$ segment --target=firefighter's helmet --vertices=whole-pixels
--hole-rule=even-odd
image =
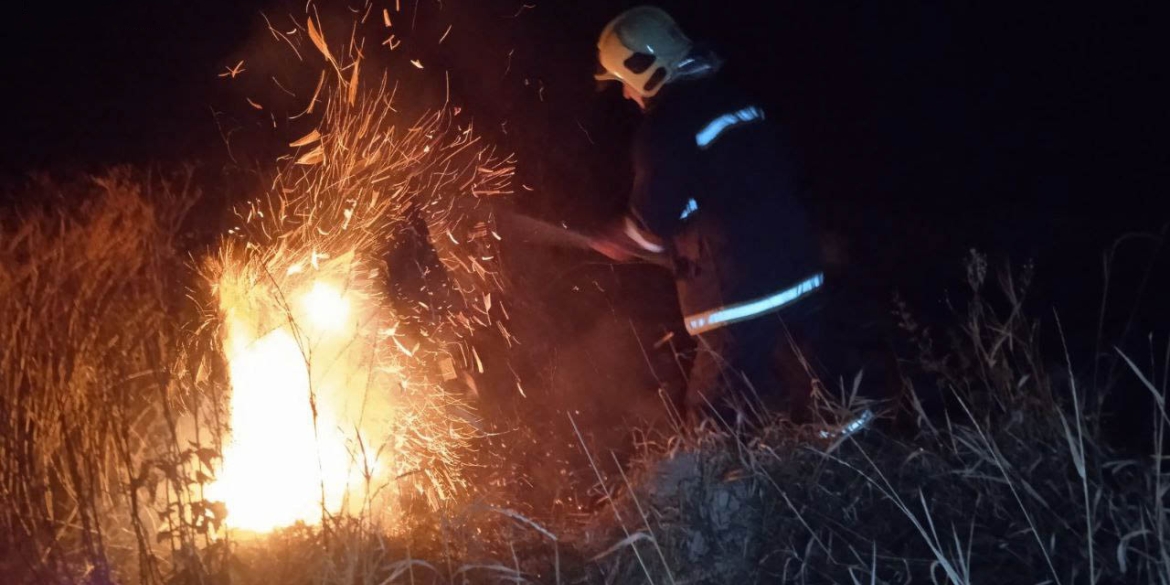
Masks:
[[[642,98],[651,98],[676,75],[678,65],[688,54],[692,48],[692,41],[685,36],[672,17],[663,10],[652,6],[640,6],[625,11],[607,24],[598,39],[598,60],[604,71],[595,76],[599,80],[606,81],[613,80],[622,82]]]

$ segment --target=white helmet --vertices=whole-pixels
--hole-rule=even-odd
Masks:
[[[694,45],[684,34],[670,15],[663,10],[652,6],[640,6],[625,11],[607,24],[598,40],[598,58],[604,72],[597,75],[596,79],[604,81],[614,80],[623,82],[632,91],[643,98],[650,98],[657,94],[661,88],[675,77],[679,63],[683,61]]]

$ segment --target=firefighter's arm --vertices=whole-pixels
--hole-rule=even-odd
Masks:
[[[627,215],[611,223],[591,237],[591,246],[594,250],[616,261],[626,261],[637,258],[648,259],[659,259],[665,257],[666,246],[661,239],[644,228],[639,220],[630,215]]]

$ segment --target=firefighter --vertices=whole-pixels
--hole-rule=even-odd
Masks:
[[[827,284],[820,260],[818,241],[801,201],[803,189],[790,145],[770,112],[720,76],[722,60],[716,53],[692,42],[665,11],[644,5],[621,13],[606,26],[598,39],[599,80],[621,82],[624,97],[634,101],[645,115],[632,149],[635,177],[627,214],[595,235],[592,248],[616,260],[653,256],[670,258],[686,329],[698,342],[683,401],[688,414],[714,411],[723,417],[751,411],[747,404],[764,403],[796,415],[804,411],[812,381],[808,351],[819,335],[820,299]]]

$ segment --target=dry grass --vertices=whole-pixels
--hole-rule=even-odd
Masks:
[[[611,453],[587,451],[603,505],[577,518],[545,518],[514,507],[515,470],[501,466],[499,481],[476,484],[459,505],[416,507],[396,530],[386,530],[360,516],[327,517],[324,527],[293,527],[256,542],[214,539],[223,513],[197,496],[219,447],[216,434],[195,435],[195,428],[220,428],[224,372],[205,350],[217,347],[217,333],[199,326],[206,314],[181,285],[194,274],[171,239],[193,192],[184,180],[119,171],[104,179],[70,186],[57,211],[29,209],[4,226],[2,251],[3,407],[0,526],[6,573],[19,582],[447,583],[454,582],[904,582],[910,579],[958,582],[1170,583],[1163,473],[1156,467],[1165,430],[1165,375],[1118,356],[1131,373],[1129,386],[1112,390],[1149,393],[1158,405],[1149,422],[1157,432],[1148,458],[1124,458],[1099,439],[1097,417],[1061,349],[1038,347],[1039,326],[1022,311],[1027,276],[1001,277],[999,291],[985,291],[986,270],[977,257],[971,262],[971,298],[944,351],[904,309],[903,326],[918,350],[905,381],[916,388],[906,406],[911,429],[884,424],[837,444],[826,444],[812,430],[765,419],[751,433],[733,433],[714,423],[698,433],[645,440],[637,460],[615,475]],[[574,435],[531,439],[548,440],[587,442]]]
[[[239,208],[238,221],[210,261],[195,263],[174,239],[196,195],[188,173],[161,175],[119,170],[93,180],[30,183],[26,200],[40,202],[0,221],[0,571],[15,583],[665,583],[974,583],[1170,583],[1170,548],[1162,461],[1167,377],[1120,354],[1114,357],[1129,371],[1113,392],[1149,393],[1158,407],[1149,415],[1155,438],[1147,458],[1123,457],[1101,438],[1099,396],[1089,400],[1071,357],[1059,347],[1040,347],[1040,324],[1024,311],[1029,272],[1001,275],[998,290],[987,290],[987,262],[976,255],[969,264],[970,298],[944,344],[900,306],[903,329],[916,353],[906,358],[904,419],[833,443],[818,438],[819,426],[797,427],[766,414],[745,433],[713,421],[696,433],[647,432],[632,463],[591,447],[573,419],[547,433],[515,429],[517,450],[552,442],[575,445],[601,505],[576,515],[546,517],[518,504],[535,489],[550,493],[581,486],[523,485],[535,476],[474,435],[425,384],[388,434],[398,438],[404,469],[425,470],[425,502],[402,501],[396,526],[380,525],[368,504],[352,514],[323,514],[320,526],[292,526],[257,540],[237,540],[224,533],[227,509],[203,497],[230,428],[223,324],[227,315],[244,310],[258,330],[297,325],[288,299],[322,273],[336,277],[369,307],[358,343],[377,356],[361,367],[391,370],[401,379],[424,379],[441,353],[458,355],[469,369],[479,360],[465,340],[478,331],[497,329],[508,339],[491,293],[506,288],[492,265],[491,217],[483,201],[508,192],[513,163],[484,145],[455,113],[442,108],[404,122],[394,111],[394,86],[360,66],[360,41],[341,51],[308,19],[308,36],[284,41],[308,53],[309,41],[328,61],[305,112],[323,116],[262,194]],[[420,212],[454,289],[438,326],[449,343],[429,346],[395,334],[403,310],[389,311],[376,274],[386,247],[403,227],[408,208]],[[846,417],[851,405],[824,409]],[[382,395],[390,381],[367,386]]]
[[[1132,371],[1128,386],[1112,390],[1153,393],[1160,408],[1147,422],[1157,430],[1150,458],[1124,458],[1096,435],[1098,412],[1089,411],[1067,355],[1061,372],[1049,372],[1037,339],[1040,328],[1022,312],[1028,276],[1003,273],[997,295],[985,291],[986,264],[976,254],[970,264],[971,299],[945,353],[938,350],[904,309],[903,326],[919,341],[913,368],[918,387],[906,406],[917,416],[910,432],[887,424],[835,444],[819,443],[806,430],[768,421],[747,436],[711,428],[697,437],[649,447],[637,477],[608,479],[627,494],[614,500],[612,521],[582,534],[582,545],[600,551],[586,574],[596,582],[860,582],[1165,583],[1167,578],[1163,473],[1158,469],[1165,423],[1165,384],[1124,357]]]
[[[44,203],[44,208],[27,207],[5,223],[0,248],[0,321],[3,325],[0,372],[0,471],[0,536],[11,554],[5,556],[15,574],[29,574],[40,582],[125,579],[149,581],[174,568],[154,554],[161,548],[175,554],[205,546],[209,518],[190,489],[201,482],[202,463],[216,451],[192,430],[216,391],[205,384],[210,363],[190,360],[191,350],[207,340],[184,330],[184,319],[197,320],[180,277],[187,265],[174,239],[194,196],[189,173],[161,176],[119,170],[97,179],[80,181],[67,186],[44,180],[29,186],[28,199]]]

